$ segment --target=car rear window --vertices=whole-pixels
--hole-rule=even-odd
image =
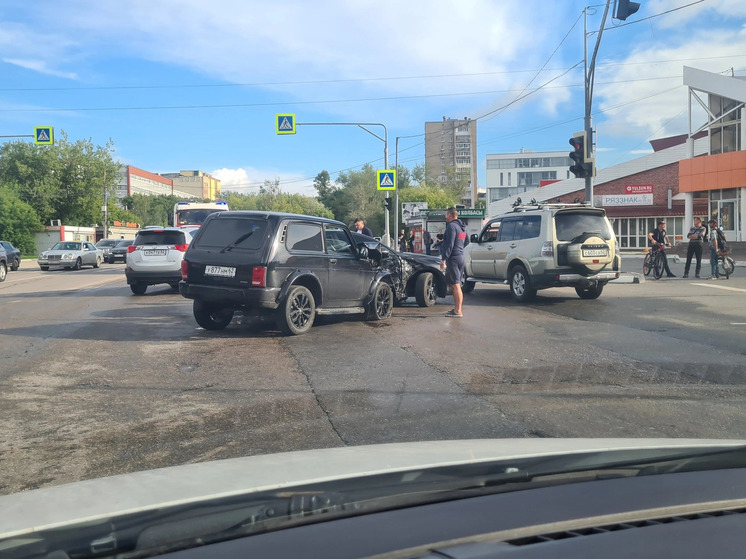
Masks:
[[[559,241],[570,241],[583,234],[593,232],[598,233],[605,240],[610,240],[612,237],[612,233],[609,228],[603,214],[598,213],[580,212],[564,212],[555,214],[555,224],[557,239]]]
[[[203,226],[195,246],[217,248],[225,248],[230,246],[236,249],[255,250],[262,247],[268,226],[268,220],[236,217],[222,217],[206,222]]]
[[[139,246],[146,245],[181,245],[186,243],[185,234],[180,231],[174,231],[154,230],[152,231],[141,231],[138,234],[134,244]]]

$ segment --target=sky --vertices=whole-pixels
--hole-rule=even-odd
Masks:
[[[587,3],[579,0],[321,0],[317,1],[191,0],[2,0],[0,10],[0,136],[32,134],[34,126],[53,126],[57,135],[64,131],[71,140],[88,139],[101,146],[112,140],[118,161],[157,173],[199,169],[221,178],[224,192],[256,193],[265,180],[279,179],[282,191],[314,195],[312,180],[323,169],[334,179],[343,171],[355,170],[367,163],[384,170],[384,141],[356,126],[337,126],[332,123],[378,123],[387,127],[389,168],[394,166],[397,138],[399,163],[408,168],[424,163],[424,122],[467,117],[478,120],[478,187],[485,187],[486,154],[569,150],[568,138],[584,127],[583,75],[584,13]],[[682,79],[684,65],[727,75],[746,76],[746,3],[742,0],[640,0],[641,8],[624,23],[608,15],[597,58],[593,102],[598,168],[607,167],[651,152],[649,140],[688,132],[687,91]],[[588,51],[593,52],[606,3],[587,9]],[[276,135],[275,114],[294,113],[299,126],[295,135]],[[694,126],[704,123],[703,113],[694,107]],[[384,126],[370,126],[369,131],[384,138]]]

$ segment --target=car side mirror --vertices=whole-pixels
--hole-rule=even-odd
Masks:
[[[365,244],[360,244],[358,250],[360,259],[367,259],[368,257],[368,248]]]
[[[479,242],[479,238],[477,234],[472,234],[470,237],[470,242],[477,243]]]

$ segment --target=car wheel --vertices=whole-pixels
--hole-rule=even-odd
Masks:
[[[0,282],[1,282],[5,281],[7,274],[7,266],[5,262],[0,262]]]
[[[297,285],[290,288],[287,296],[280,306],[277,311],[277,324],[279,329],[284,333],[288,335],[299,335],[307,333],[313,324],[315,316],[315,301],[310,291],[306,287]]]
[[[576,292],[580,298],[585,299],[596,299],[602,294],[604,286],[603,284],[597,284],[597,285],[584,288],[585,287],[575,287]]]
[[[179,282],[172,282],[168,284],[170,285],[170,287],[174,290],[178,290],[179,288]]]
[[[198,325],[207,330],[222,330],[226,328],[232,320],[234,313],[232,309],[211,305],[205,303],[196,299],[193,304],[193,314]]]
[[[530,279],[524,266],[520,265],[517,265],[511,269],[510,276],[510,289],[514,299],[520,302],[524,302],[532,300],[536,294],[536,290],[531,287]]]
[[[131,283],[130,286],[132,293],[136,295],[141,295],[145,294],[147,288],[147,284],[141,283]]]
[[[417,303],[421,307],[430,307],[436,305],[437,296],[433,276],[431,272],[427,272],[419,275],[416,282],[415,295]]]
[[[99,268],[102,262],[102,259],[99,257],[97,257],[93,265],[93,268]]]
[[[49,267],[47,266],[40,266],[40,269],[43,271],[48,271],[49,269]]]
[[[11,269],[12,271],[16,271],[19,269],[20,265],[20,259],[15,259],[12,265],[11,264]]]
[[[76,262],[75,263],[72,268],[74,270],[80,270],[82,266],[82,263],[81,258],[77,258]]]
[[[462,293],[466,294],[470,293],[474,290],[476,283],[477,282],[472,281],[468,281],[463,277],[461,283],[461,287]]]
[[[391,316],[393,309],[393,291],[388,283],[382,281],[376,286],[374,295],[368,306],[367,316],[367,320],[384,320]]]

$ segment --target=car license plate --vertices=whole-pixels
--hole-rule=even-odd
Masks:
[[[591,249],[587,250],[583,250],[582,253],[584,257],[592,257],[607,256],[608,252],[606,249]]]
[[[210,266],[205,266],[205,275],[213,276],[228,277],[235,277],[236,273],[236,267]]]
[[[164,249],[153,249],[149,250],[143,250],[143,255],[146,256],[163,256],[167,255],[168,250]]]

